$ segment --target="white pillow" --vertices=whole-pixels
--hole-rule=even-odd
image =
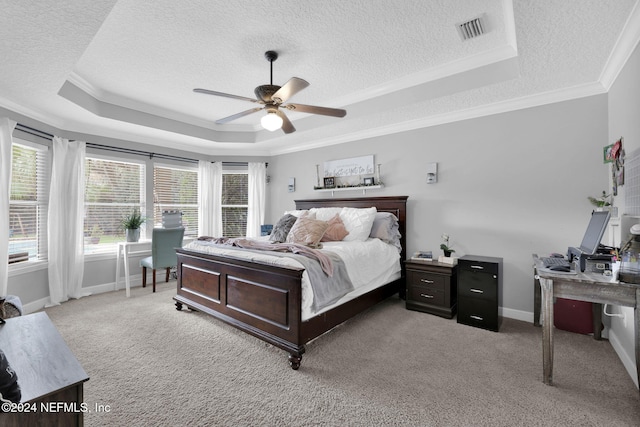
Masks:
[[[331,220],[336,214],[340,214],[343,208],[341,207],[329,207],[325,208],[311,208],[310,213],[316,213],[316,219],[320,220],[327,221]]]
[[[342,241],[366,241],[370,234],[374,219],[377,212],[376,207],[366,208],[357,208],[343,207],[340,213],[340,217],[344,223],[346,230],[350,233]]]
[[[284,215],[288,214],[292,215],[296,217],[300,217],[306,212],[310,212],[307,210],[289,210],[291,211],[286,211],[285,210]]]

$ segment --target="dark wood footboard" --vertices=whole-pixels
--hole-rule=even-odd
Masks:
[[[300,358],[304,352],[304,344],[300,337],[301,313],[301,282],[303,269],[280,267],[178,249],[178,283],[177,294],[174,298],[178,309],[185,305],[196,310],[207,313],[290,353]]]

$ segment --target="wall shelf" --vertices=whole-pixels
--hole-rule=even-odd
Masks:
[[[376,185],[358,186],[349,187],[327,188],[317,188],[313,190],[316,192],[331,192],[333,197],[334,192],[349,191],[357,191],[362,190],[363,194],[366,194],[366,190],[380,189],[385,186],[381,184]]]

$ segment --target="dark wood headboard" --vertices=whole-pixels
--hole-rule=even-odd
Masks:
[[[376,207],[378,212],[391,212],[399,219],[399,230],[401,234],[401,244],[402,248],[401,257],[402,262],[407,259],[406,248],[406,203],[409,196],[386,196],[384,197],[370,197],[348,198],[315,199],[295,200],[296,208],[300,210],[313,208],[330,207],[346,207],[363,208]]]

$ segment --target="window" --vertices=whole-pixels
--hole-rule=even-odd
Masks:
[[[115,245],[118,241],[122,241],[125,233],[121,225],[122,218],[136,209],[145,214],[145,164],[111,160],[87,156],[85,163],[85,175],[86,181],[85,194],[84,243],[85,253],[95,253],[111,251],[115,251]]]
[[[9,210],[9,262],[47,260],[47,227],[49,164],[47,147],[26,142],[18,143],[13,142],[12,147],[12,171]]]
[[[196,169],[192,168],[186,168],[159,166],[154,166],[154,222],[156,227],[162,227],[162,212],[166,210],[177,210],[182,212],[182,223],[185,229],[185,236],[198,237],[198,173]]]
[[[248,174],[245,167],[245,171],[229,170],[223,171],[222,180],[222,214],[223,236],[232,237],[246,236],[248,203]]]

